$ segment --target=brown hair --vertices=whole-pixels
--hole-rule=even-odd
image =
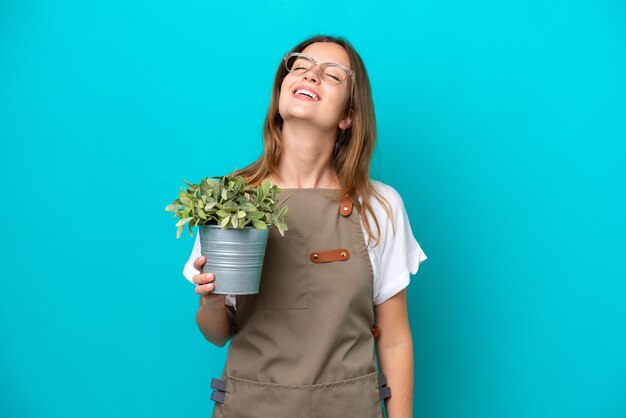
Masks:
[[[343,47],[347,52],[354,75],[354,82],[349,79],[351,86],[351,95],[344,114],[352,113],[352,125],[343,131],[337,130],[337,139],[331,160],[331,164],[341,184],[341,189],[333,198],[338,200],[346,195],[350,196],[358,209],[364,226],[369,236],[368,241],[373,235],[368,222],[365,221],[365,212],[369,212],[376,226],[375,246],[380,242],[380,226],[370,203],[372,195],[380,201],[393,224],[392,214],[387,200],[373,188],[369,178],[370,164],[376,141],[376,127],[374,107],[369,79],[365,67],[361,58],[345,37],[335,37],[324,35],[318,35],[307,39],[295,46],[290,52],[300,52],[310,45],[317,42],[333,42]],[[257,161],[233,174],[244,177],[249,183],[256,184],[270,175],[278,175],[278,164],[282,151],[281,141],[283,120],[279,112],[279,98],[281,85],[288,72],[281,59],[276,73],[269,106],[263,128],[264,151]],[[358,201],[358,196],[362,197],[362,205]]]

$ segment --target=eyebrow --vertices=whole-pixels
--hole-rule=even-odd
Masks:
[[[332,61],[323,61],[317,60],[313,57],[311,55],[305,54],[300,52],[299,54],[310,58],[317,62],[324,64],[331,64],[340,65],[351,70],[351,68],[347,65]]]

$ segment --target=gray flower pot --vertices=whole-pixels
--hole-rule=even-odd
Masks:
[[[213,294],[225,294],[246,295],[259,293],[259,287],[263,261],[268,237],[269,229],[259,230],[253,227],[247,227],[240,229],[227,228],[222,229],[217,225],[201,225],[199,230],[201,247],[201,254],[206,257],[206,262],[202,269],[204,273],[213,272],[215,276]]]

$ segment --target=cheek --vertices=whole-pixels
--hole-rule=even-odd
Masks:
[[[332,101],[335,107],[341,110],[342,110],[346,107],[347,107],[349,99],[349,92],[339,91],[335,91],[333,95]]]
[[[278,97],[278,111],[282,118],[283,116],[283,112],[284,112],[287,100],[288,100],[289,90],[284,80],[281,84],[281,85]]]
[[[278,102],[279,110],[281,110],[285,105],[285,103],[287,99],[286,92],[287,94],[287,89],[282,89],[281,87],[281,91],[279,93]]]
[[[280,86],[279,97],[279,103],[283,101],[286,96],[288,96],[289,92],[288,83],[289,85],[288,79],[289,75],[288,74],[283,80]]]
[[[289,84],[293,84],[294,80],[293,81],[294,76],[292,74],[288,73],[283,79],[280,85],[282,87],[280,88],[281,92],[283,91],[287,91],[284,89],[288,89]]]

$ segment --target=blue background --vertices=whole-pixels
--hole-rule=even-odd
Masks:
[[[408,288],[415,353],[415,418],[626,417],[626,287],[624,282],[626,91],[626,7],[621,1],[399,1],[382,6],[349,0],[329,3],[278,1],[63,1],[4,1],[0,7],[0,112],[2,216],[0,316],[0,417],[207,417],[211,411],[209,380],[221,372],[227,351],[205,341],[194,323],[199,299],[181,273],[194,242],[186,234],[175,240],[175,218],[164,210],[186,180],[195,181],[250,164],[261,152],[261,132],[275,70],[284,52],[306,37],[320,33],[347,36],[364,59],[372,84],[380,134],[371,176],[393,186],[403,195],[415,235],[428,257]]]

